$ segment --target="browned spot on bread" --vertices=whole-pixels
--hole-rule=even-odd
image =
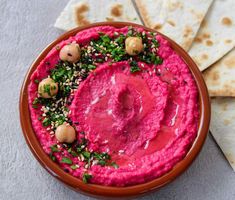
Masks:
[[[228,44],[229,44],[233,41],[230,39],[226,39],[224,42]]]
[[[89,11],[89,6],[87,4],[83,3],[75,7],[75,21],[77,25],[81,26],[82,25],[86,25],[91,23],[86,19],[85,14],[85,13]]]
[[[172,20],[167,20],[167,24],[168,22],[171,26],[175,26],[175,22]]]
[[[192,9],[190,11],[195,17],[199,23],[203,20],[204,15],[203,14]]]
[[[214,43],[210,40],[206,40],[206,45],[208,46],[212,46],[213,44]]]
[[[106,17],[106,21],[114,21],[114,19],[110,17]]]
[[[89,6],[87,4],[83,3],[82,4],[76,7],[76,11],[82,13],[87,12],[89,10]]]
[[[202,53],[201,58],[205,60],[208,59],[208,55],[207,54],[203,54]]]
[[[218,85],[219,83],[220,75],[218,71],[214,71],[213,68],[214,67],[207,69],[204,73],[203,71],[203,76],[205,80],[208,85]],[[214,91],[209,91],[212,92]]]
[[[192,28],[189,26],[187,24],[183,31],[183,37],[186,38],[190,36],[193,32]]]
[[[202,36],[205,40],[206,39],[210,38],[210,34],[208,33],[203,33]]]
[[[162,28],[162,24],[155,24],[153,28],[157,30],[158,30]]]
[[[220,78],[218,71],[216,71],[212,74],[212,78],[215,82],[216,81]]]
[[[220,91],[221,95],[234,96],[234,92],[235,92],[232,88],[234,88],[229,84],[224,84],[222,89]]]
[[[115,4],[117,5],[113,5],[111,9],[111,15],[115,17],[119,17],[122,16],[123,12],[123,6],[120,4]]]
[[[235,68],[235,57],[231,56],[229,57],[224,60],[224,64],[229,68]]]
[[[212,90],[210,94],[212,96],[226,96],[235,97],[235,90],[227,85],[222,88],[223,89]]]
[[[181,2],[177,1],[175,2],[170,2],[170,4],[168,6],[169,10],[172,11],[176,10],[177,9],[183,9],[183,4]]]
[[[222,17],[221,23],[226,26],[231,26],[232,24],[232,20],[228,17],[224,17],[223,19]]]
[[[210,34],[208,33],[202,33],[198,34],[195,38],[194,41],[198,43],[202,43],[205,39],[209,39],[210,38]]]
[[[199,37],[196,37],[194,40],[194,42],[199,43],[203,42],[201,41],[203,40]]]

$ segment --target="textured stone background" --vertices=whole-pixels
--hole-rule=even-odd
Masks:
[[[66,4],[67,0],[0,0],[0,83],[0,121],[1,125],[0,142],[0,200],[10,200],[17,199],[30,200],[34,199],[57,200],[64,199],[68,200],[79,199],[85,200],[92,199],[79,194],[69,189],[50,176],[38,163],[34,158],[28,148],[23,138],[19,122],[18,104],[19,92],[23,79],[28,68],[33,60],[44,47],[62,33],[62,32],[52,27],[60,12]],[[139,199],[175,199],[186,200],[191,199],[195,200],[216,199],[230,200],[235,199],[235,175],[210,135],[200,155],[190,168],[180,177],[176,181],[157,192]]]

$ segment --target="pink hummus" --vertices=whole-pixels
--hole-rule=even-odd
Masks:
[[[177,163],[185,157],[197,135],[199,114],[198,101],[198,93],[196,85],[191,73],[188,67],[179,55],[171,48],[169,43],[162,36],[158,35],[156,37],[160,44],[158,53],[163,59],[163,63],[157,66],[157,72],[153,70],[153,65],[139,62],[143,72],[131,73],[129,69],[129,65],[127,61],[116,62],[111,65],[106,62],[99,65],[79,86],[74,95],[74,98],[70,107],[70,119],[74,122],[79,122],[74,124],[76,131],[84,131],[89,142],[89,149],[92,150],[109,153],[112,159],[119,165],[119,169],[109,166],[93,165],[87,171],[93,176],[89,182],[104,185],[123,186],[139,184],[152,180],[165,174],[171,170]],[[59,58],[59,53],[54,47],[40,64],[31,77],[31,82],[28,88],[29,100],[30,106],[37,95],[37,85],[33,80],[46,78],[49,70],[54,67]],[[58,44],[61,47],[70,42],[75,41],[80,44],[84,44],[97,37],[100,31],[110,36],[115,32],[127,34],[127,27],[120,29],[108,26],[103,26],[82,31],[65,41]],[[56,139],[50,135],[48,131],[38,120],[38,116],[41,112],[40,107],[37,109],[30,107],[32,125],[40,143],[47,154],[51,145],[56,143]],[[60,167],[66,170],[72,175],[81,179],[85,169],[81,167],[74,170],[70,169],[67,164],[59,163]],[[56,158],[60,160],[62,156],[67,155],[67,152],[61,152],[56,154]],[[77,158],[70,158],[76,163],[83,165]],[[48,66],[46,62],[52,63]]]

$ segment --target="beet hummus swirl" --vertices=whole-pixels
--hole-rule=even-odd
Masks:
[[[82,31],[55,46],[41,62],[32,75],[28,90],[31,120],[34,131],[45,153],[66,172],[86,183],[114,186],[125,186],[134,185],[150,181],[167,173],[181,160],[185,157],[197,135],[199,115],[198,90],[192,75],[188,67],[181,57],[172,49],[168,41],[163,37],[155,33],[145,31],[144,29],[131,27],[117,28],[110,26],[100,26]]]

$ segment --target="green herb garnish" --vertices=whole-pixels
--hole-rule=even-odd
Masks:
[[[72,156],[77,157],[78,155],[74,150],[73,151],[71,146],[68,150],[68,151]]]
[[[106,165],[106,161],[104,160],[99,160],[98,164],[102,166],[105,166]]]
[[[56,144],[51,146],[50,145],[51,152],[60,152],[60,151],[57,146]]]
[[[74,170],[78,168],[80,168],[76,165],[71,165],[70,168]]]
[[[131,68],[130,69],[131,73],[133,73],[141,71],[141,69],[139,67],[137,62],[135,61],[131,61],[130,64]]]
[[[84,173],[82,179],[84,183],[88,183],[89,181],[92,177],[93,176],[87,173]]]
[[[32,107],[36,109],[37,107],[38,109],[38,105],[32,105]]]
[[[119,167],[116,163],[117,162],[111,162],[111,166],[112,166],[116,169],[120,168]]]
[[[91,156],[91,153],[87,151],[83,151],[82,154],[84,156],[85,160],[89,160]]]
[[[53,152],[50,152],[49,156],[51,159],[51,160],[55,162],[56,160],[56,158],[53,154]]]
[[[48,118],[44,118],[43,123],[42,121],[43,126],[49,126],[51,124],[51,120]]]
[[[39,103],[39,99],[37,98],[36,97],[32,103],[34,105],[38,104]]]
[[[34,81],[37,85],[40,81],[38,79],[35,79]]]
[[[72,164],[72,160],[71,159],[67,157],[63,157],[61,161],[61,163]]]
[[[50,97],[51,95],[50,88],[50,84],[45,84],[43,87],[44,92],[48,94]]]

